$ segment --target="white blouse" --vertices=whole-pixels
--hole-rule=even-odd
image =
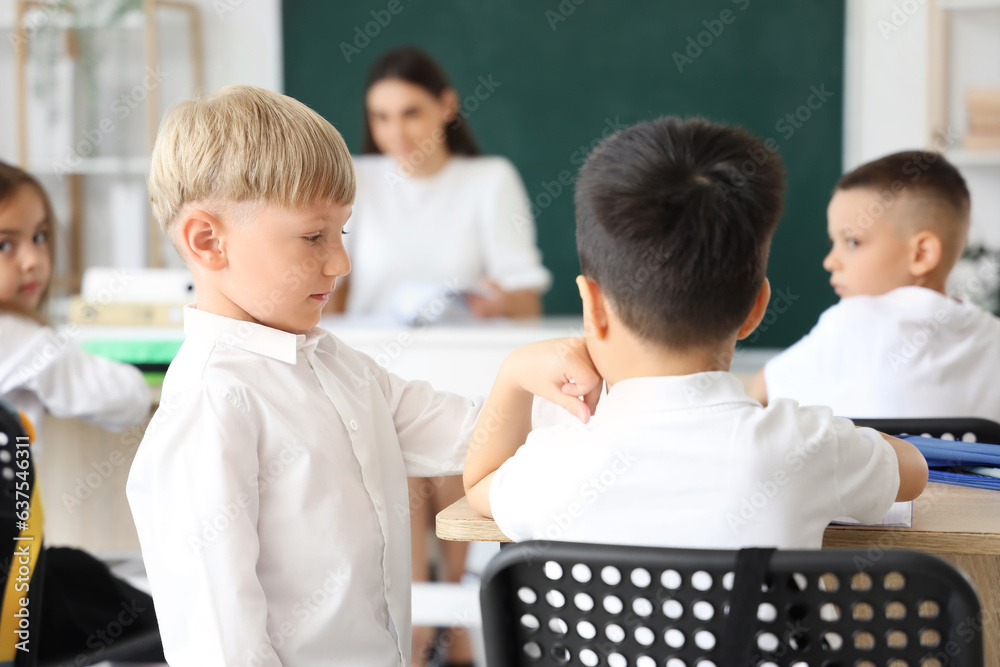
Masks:
[[[148,416],[151,404],[150,391],[141,372],[135,367],[88,354],[79,347],[76,341],[78,330],[72,325],[56,330],[25,317],[8,313],[0,313],[0,394],[24,412],[34,425],[36,432],[35,450],[41,449],[43,420],[46,411],[58,417],[82,419],[113,431],[121,431],[141,422]]]
[[[408,665],[410,652],[410,537],[407,477],[459,474],[480,405],[456,395],[435,392],[427,382],[405,382],[319,327],[298,335],[189,308],[184,309],[186,339],[166,374],[160,406],[146,431],[130,472],[127,490],[156,607],[165,654],[171,665],[347,666]]]
[[[494,279],[504,290],[533,289],[544,291],[551,285],[551,275],[542,264],[528,198],[523,184],[514,166],[503,157],[452,157],[440,171],[428,177],[402,176],[393,157],[381,155],[355,156],[358,189],[345,240],[352,262],[347,310],[348,314],[391,315],[398,311],[399,290],[413,284],[454,292],[473,288],[485,278]]]

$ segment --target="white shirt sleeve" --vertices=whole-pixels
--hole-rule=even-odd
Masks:
[[[770,359],[765,365],[764,372],[768,401],[772,401],[778,398],[791,398],[802,404],[814,404],[810,398],[818,389],[830,385],[838,373],[836,368],[838,349],[835,331],[843,324],[836,310],[838,305],[822,313],[817,323],[810,332],[783,352]]]
[[[879,523],[895,500],[900,484],[898,461],[892,446],[877,432],[869,428],[856,428],[849,419],[833,418],[838,440],[835,484],[841,503],[839,516],[851,517],[867,524]]]
[[[357,352],[374,375],[389,405],[408,477],[429,477],[447,475],[457,475],[462,473],[469,441],[483,403],[482,399],[473,400],[453,393],[435,391],[431,384],[425,381],[407,381],[387,371],[367,355]]]
[[[487,275],[501,285],[505,290],[534,289],[544,293],[550,286],[552,281],[551,273],[543,266],[540,252],[536,243],[536,231],[526,190],[520,177],[513,165],[505,159],[498,159],[497,180],[493,195],[494,199],[484,216],[483,247]]]
[[[560,517],[565,514],[570,503],[584,504],[587,499],[580,491],[585,481],[600,474],[607,461],[603,448],[587,445],[586,430],[581,424],[567,424],[532,430],[523,445],[494,474],[489,490],[490,508],[495,522],[502,532],[513,540],[552,539],[561,535]]]
[[[78,418],[114,431],[120,431],[141,422],[148,416],[151,402],[150,391],[140,371],[132,366],[85,353],[73,339],[77,334],[72,326],[57,331],[22,317],[6,316],[1,319],[3,327],[3,357],[0,361],[0,395],[20,390],[34,394],[47,411],[55,416]]]
[[[145,566],[155,602],[165,656],[173,665],[280,665],[266,632],[267,602],[256,572],[260,547],[257,529],[259,502],[257,481],[259,428],[245,398],[221,389],[204,388],[171,395],[158,409],[137,452],[128,480],[127,493],[140,540]]]

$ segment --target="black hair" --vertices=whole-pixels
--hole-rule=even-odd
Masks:
[[[763,142],[741,128],[711,123],[702,119],[682,120],[675,117],[664,117],[627,128],[605,139],[585,161],[576,183],[577,244],[582,273],[601,287],[625,326],[644,340],[680,350],[720,342],[737,331],[752,308],[765,277],[770,241],[782,211],[786,172],[773,141]]]

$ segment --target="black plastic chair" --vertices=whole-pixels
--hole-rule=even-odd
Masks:
[[[481,602],[486,653],[489,667],[575,665],[621,667],[780,667],[983,667],[980,602],[966,576],[944,560],[926,553],[906,550],[802,550],[747,549],[739,551],[655,548],[556,542],[522,542],[503,549],[489,564],[482,577]]]
[[[851,419],[858,426],[867,426],[890,435],[920,435],[937,438],[972,441],[995,444],[1000,444],[1000,424],[987,419],[977,418],[962,417],[958,418],[871,418]]]
[[[12,663],[18,667],[35,667],[40,638],[39,625],[44,570],[43,517],[36,481],[37,471],[32,457],[28,429],[24,424],[17,409],[5,400],[0,399],[0,542],[3,546],[0,552],[0,602],[3,618],[1,624],[12,623],[13,627],[27,634],[16,637],[12,634],[0,638],[4,645],[1,656],[12,650],[12,644],[27,641],[23,646],[26,650],[16,650]],[[28,603],[22,611],[22,599]],[[13,578],[14,588],[9,586]]]
[[[41,498],[36,484],[37,469],[31,451],[28,429],[24,426],[16,407],[0,397],[0,543],[6,546],[6,551],[0,551],[0,607],[3,615],[18,614],[21,597],[27,598],[27,650],[16,650],[13,663],[15,667],[82,667],[112,660],[137,663],[164,662],[160,636],[154,620],[143,619],[141,629],[119,636],[124,626],[115,624],[121,610],[116,606],[106,617],[95,621],[95,628],[109,631],[105,641],[95,634],[91,641],[81,640],[79,646],[63,655],[53,655],[52,646],[67,638],[53,636],[53,619],[61,613],[75,615],[80,610],[62,608],[48,603],[58,598],[60,579],[52,574],[68,574],[52,567],[68,549],[46,549],[42,538],[43,516]],[[74,577],[109,586],[109,595],[113,592],[123,596],[129,593],[122,581],[122,590],[110,591],[113,582],[110,573],[94,572],[94,568],[69,573]],[[28,582],[28,589],[14,589],[10,599],[4,599],[9,578]],[[31,573],[26,577],[21,569],[23,565],[21,553],[26,549],[33,553],[34,561],[27,566]],[[139,629],[139,622],[130,620],[130,630]],[[20,504],[30,497],[29,512],[25,514],[25,505]],[[93,598],[82,599],[85,607]],[[0,641],[11,641],[10,637],[0,637]],[[0,663],[5,653],[0,649]],[[152,600],[145,604],[150,609]]]

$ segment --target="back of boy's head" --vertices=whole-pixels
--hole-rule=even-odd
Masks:
[[[600,286],[624,326],[643,339],[675,350],[720,343],[737,332],[751,310],[765,277],[770,241],[781,214],[786,173],[780,158],[746,130],[695,119],[686,121],[669,117],[639,124],[608,137],[592,152],[580,172],[576,185],[577,244],[582,273]]]
[[[185,204],[196,203],[215,215],[228,215],[238,224],[251,213],[254,205],[268,204],[296,210],[322,200],[349,205],[355,197],[355,174],[349,151],[339,132],[317,113],[295,99],[262,88],[231,84],[205,98],[185,101],[172,108],[161,123],[153,151],[148,183],[153,212],[164,232],[173,240],[172,230]]]
[[[879,195],[875,214],[880,210],[893,212],[894,206],[899,215],[892,216],[902,233],[909,234],[928,229],[938,235],[943,245],[945,266],[950,269],[959,258],[964,248],[969,225],[970,195],[965,180],[956,168],[939,153],[915,150],[895,153],[864,164],[841,177],[836,186],[835,190],[868,189]],[[909,206],[898,206],[901,195]]]

